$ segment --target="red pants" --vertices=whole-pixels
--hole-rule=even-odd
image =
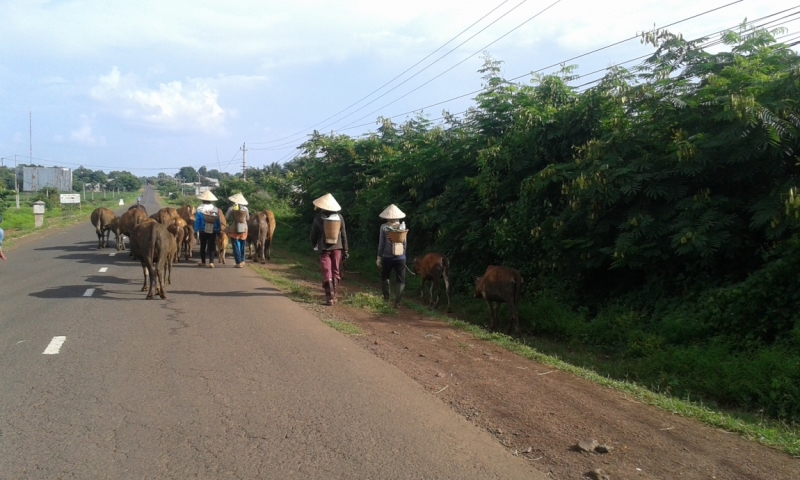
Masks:
[[[322,275],[323,279],[323,283],[330,281],[333,279],[340,279],[340,267],[342,254],[342,250],[338,249],[336,250],[329,250],[320,252],[319,256]]]

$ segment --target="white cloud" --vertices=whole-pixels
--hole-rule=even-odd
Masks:
[[[217,103],[218,93],[207,81],[201,79],[189,80],[187,85],[180,81],[161,83],[156,89],[141,84],[137,77],[130,74],[123,76],[115,65],[108,75],[101,76],[90,92],[91,97],[104,103],[115,114],[129,121],[146,124],[161,129],[176,131],[199,131],[207,133],[225,133],[224,123],[230,114]]]
[[[92,127],[87,125],[85,125],[77,130],[73,130],[70,134],[69,140],[73,143],[85,146],[105,146],[106,142],[104,137],[98,137],[93,134]]]

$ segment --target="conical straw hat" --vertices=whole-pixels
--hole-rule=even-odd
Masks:
[[[379,217],[386,219],[400,219],[405,218],[406,215],[396,206],[393,204],[389,205],[384,211],[380,213]]]
[[[248,205],[248,203],[244,196],[240,193],[237,193],[227,198],[229,199],[228,200],[234,203],[241,205]]]
[[[312,202],[315,206],[322,210],[333,212],[337,212],[341,210],[341,207],[330,193],[328,193],[316,199]]]
[[[210,190],[208,190],[197,196],[198,199],[202,201],[209,201],[213,202],[218,200],[217,197],[212,194]]]

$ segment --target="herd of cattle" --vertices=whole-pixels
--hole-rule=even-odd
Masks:
[[[195,208],[187,204],[177,209],[169,207],[162,209],[148,217],[145,207],[138,204],[131,207],[118,218],[111,210],[102,207],[94,210],[91,215],[91,222],[98,237],[98,249],[107,248],[111,233],[115,234],[117,251],[126,250],[125,237],[129,239],[130,255],[141,262],[144,278],[143,291],[148,291],[146,299],[152,299],[157,293],[162,299],[166,298],[165,284],[170,284],[172,264],[180,261],[181,254],[187,260],[191,259],[194,240],[194,226]],[[275,218],[271,211],[266,210],[251,215],[248,224],[248,249],[252,260],[263,263],[271,257],[270,249],[275,228]],[[228,235],[222,234],[216,236],[216,250],[221,263],[225,263]],[[225,216],[219,216],[223,230],[227,227]]]
[[[115,234],[117,251],[125,250],[125,237],[129,238],[130,255],[141,262],[144,279],[142,291],[148,291],[146,299],[152,299],[157,293],[162,299],[166,298],[165,283],[169,285],[172,264],[179,261],[182,254],[186,260],[192,259],[195,208],[187,204],[177,209],[166,207],[148,217],[144,205],[134,205],[118,218],[107,208],[98,208],[91,213],[91,221],[98,237],[98,249],[107,247],[111,233]],[[490,330],[495,330],[498,320],[499,307],[502,302],[508,304],[511,320],[508,331],[514,328],[515,334],[520,335],[519,318],[517,308],[522,291],[523,279],[517,270],[499,266],[489,266],[483,276],[475,279],[475,297],[486,299],[490,312]],[[438,308],[440,294],[439,281],[444,281],[447,300],[447,311],[450,312],[450,295],[449,262],[446,256],[436,253],[413,259],[413,273],[421,278],[422,282],[420,295],[424,302],[426,282],[430,282],[428,307]],[[252,215],[248,221],[248,252],[253,260],[263,263],[271,258],[270,251],[276,223],[273,212],[266,210]],[[228,235],[223,234],[216,236],[216,248],[218,257],[224,265],[228,240]],[[225,216],[220,216],[223,229],[227,226]]]

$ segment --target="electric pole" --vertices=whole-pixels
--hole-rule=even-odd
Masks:
[[[241,147],[242,155],[242,169],[243,177],[242,175],[243,180],[246,180],[246,166],[245,155],[247,150],[245,146],[245,143],[243,141],[243,146]]]
[[[14,156],[15,161],[14,176],[15,181],[16,203],[16,207],[17,211],[20,208],[19,203],[19,194],[18,183],[17,162],[17,155]]]

